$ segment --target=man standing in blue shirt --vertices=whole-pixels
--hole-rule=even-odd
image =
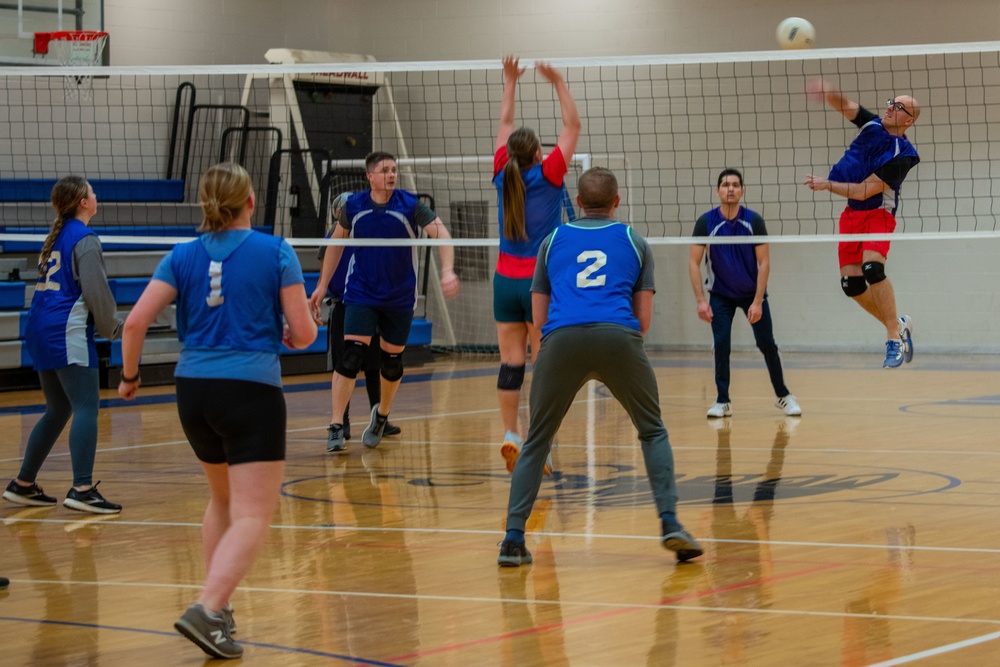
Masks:
[[[753,331],[757,346],[763,354],[776,397],[776,406],[789,416],[801,416],[801,408],[784,383],[782,364],[774,337],[766,290],[770,265],[768,244],[712,244],[707,252],[705,285],[711,298],[705,299],[700,266],[706,253],[704,244],[691,245],[689,260],[689,273],[696,300],[699,317],[711,324],[714,338],[716,401],[706,413],[709,418],[729,417],[732,413],[729,391],[732,326],[736,311],[742,308]],[[741,172],[728,167],[719,174],[716,190],[721,205],[699,217],[695,225],[693,237],[714,237],[766,236],[767,232],[763,217],[739,204],[745,191]]]
[[[345,313],[343,353],[334,371],[331,388],[332,400],[332,422],[328,428],[327,452],[345,451],[343,416],[374,335],[380,333],[381,379],[381,402],[372,407],[370,421],[362,436],[363,445],[370,448],[378,447],[386,428],[390,407],[404,372],[402,357],[411,327],[416,299],[417,247],[405,245],[357,246],[348,264],[344,290]],[[372,189],[349,195],[339,214],[332,238],[399,239],[416,239],[422,229],[430,238],[451,239],[450,235],[439,217],[417,199],[417,195],[397,188],[398,171],[395,155],[377,150],[365,157],[366,174]],[[320,305],[343,254],[343,246],[330,246],[324,257],[320,278],[309,302],[314,316],[318,318]],[[449,299],[457,297],[461,284],[454,271],[454,248],[443,244],[439,249],[442,294]]]
[[[901,95],[888,99],[886,109],[881,118],[848,98],[823,79],[813,79],[806,84],[809,97],[826,103],[859,128],[859,133],[826,178],[808,174],[805,183],[812,191],[826,190],[848,200],[839,222],[840,234],[883,234],[895,232],[895,217],[902,183],[911,169],[919,163],[919,155],[904,134],[920,116],[920,106],[912,96]],[[898,318],[894,289],[884,270],[890,244],[889,240],[840,243],[838,247],[842,290],[885,327],[887,339],[884,368],[895,368],[913,359],[912,320],[906,314]]]
[[[534,368],[529,403],[531,418],[528,435],[513,471],[505,533],[497,564],[510,568],[533,562],[525,543],[524,530],[539,489],[553,438],[580,388],[592,377],[601,380],[625,408],[638,432],[647,473],[660,518],[663,547],[675,553],[678,561],[687,561],[704,553],[700,545],[679,523],[676,516],[677,499],[672,450],[661,416],[655,375],[643,348],[643,335],[650,325],[654,290],[653,259],[649,244],[629,227],[612,219],[620,201],[616,177],[607,168],[588,169],[578,181],[578,201],[583,217],[557,228],[541,244],[531,288],[533,320],[544,335]]]

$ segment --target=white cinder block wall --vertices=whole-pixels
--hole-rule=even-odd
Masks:
[[[258,0],[105,0],[105,24],[111,33],[114,65],[151,65],[261,63],[266,49],[277,46],[370,54],[383,61],[495,59],[506,53],[542,58],[765,50],[774,48],[774,27],[787,15],[805,16],[817,26],[819,47],[837,47],[1000,40],[1000,3],[995,0],[951,0],[945,12],[940,0],[908,0],[904,7],[851,0],[832,4],[810,0],[615,0],[302,0],[282,2]],[[943,243],[896,242],[886,271],[893,280],[901,309],[914,317],[918,349],[927,351],[1000,352],[1000,308],[996,302],[1000,283],[1000,241],[956,241]],[[771,301],[779,344],[786,349],[879,350],[883,336],[878,324],[840,293],[835,247],[826,244],[772,245]],[[654,326],[649,340],[653,345],[704,349],[710,342],[709,326],[697,319],[687,275],[687,246],[662,246],[657,251],[659,281]],[[748,326],[736,326],[735,345],[747,348],[754,346]],[[913,134],[919,148],[919,127]]]

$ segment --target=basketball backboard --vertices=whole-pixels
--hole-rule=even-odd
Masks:
[[[33,49],[35,33],[74,30],[84,30],[99,31],[104,30],[104,0],[12,0],[0,4],[0,66],[48,66],[60,64],[51,52],[46,55],[34,54]],[[109,48],[105,47],[101,64],[106,65],[110,63]]]

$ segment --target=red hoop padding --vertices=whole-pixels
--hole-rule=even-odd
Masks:
[[[58,40],[79,42],[84,41],[93,41],[99,39],[108,37],[108,33],[101,31],[78,31],[73,31],[39,32],[34,33],[34,41],[33,50],[35,54],[43,55],[49,53],[49,42]]]

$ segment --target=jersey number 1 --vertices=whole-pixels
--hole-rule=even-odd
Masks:
[[[212,307],[218,306],[224,304],[224,297],[222,294],[222,262],[211,261],[208,273],[210,281],[210,293],[206,300],[207,304]]]

